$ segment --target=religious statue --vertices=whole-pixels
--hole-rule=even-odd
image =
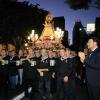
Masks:
[[[53,16],[50,12],[46,17],[45,20],[45,24],[43,24],[44,26],[44,30],[43,28],[42,34],[40,38],[41,39],[48,37],[54,36],[54,29],[53,20]]]
[[[62,48],[63,45],[61,44],[61,40],[63,36],[63,31],[60,30],[62,29],[57,28],[57,30],[54,29],[53,15],[50,13],[46,16],[45,21],[44,25],[43,23],[44,27],[44,28],[41,35],[37,41],[35,43],[38,48],[48,48],[46,49],[54,48],[52,49],[57,48]]]
[[[52,15],[49,13],[46,17],[44,26],[47,27],[51,27],[49,26],[53,25],[53,15]]]

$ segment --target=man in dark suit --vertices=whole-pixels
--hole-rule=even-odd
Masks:
[[[88,45],[88,49],[92,50],[91,51],[91,53],[85,57],[85,54],[83,52],[79,52],[79,55],[80,59],[83,63],[86,68],[86,73],[87,85],[89,94],[90,100],[100,100],[100,54],[99,43],[99,39],[96,37],[90,37],[87,44]]]

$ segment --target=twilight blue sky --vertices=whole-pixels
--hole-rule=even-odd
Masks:
[[[69,39],[71,39],[72,35],[72,31],[75,21],[75,20],[80,19],[84,27],[86,27],[87,23],[93,23],[95,22],[95,18],[98,17],[100,17],[100,9],[93,8],[89,8],[89,10],[76,10],[78,11],[71,9],[70,9],[68,5],[64,3],[64,0],[17,0],[20,1],[29,1],[30,3],[37,4],[37,3],[40,4],[40,8],[42,8],[49,11],[56,17],[60,16],[64,16],[65,18],[65,29],[69,31]]]

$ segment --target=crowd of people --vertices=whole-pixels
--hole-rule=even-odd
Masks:
[[[33,100],[35,93],[37,93],[40,95],[41,99],[42,100],[50,100],[48,99],[52,98],[53,94],[56,94],[56,99],[59,100],[75,100],[76,96],[76,81],[75,83],[76,78],[79,78],[83,83],[84,77],[87,84],[90,100],[99,100],[100,98],[100,72],[100,60],[99,62],[100,55],[100,51],[97,43],[98,43],[97,39],[93,38],[90,38],[88,42],[88,48],[96,52],[93,54],[92,53],[90,58],[90,54],[86,55],[82,52],[76,53],[78,52],[72,51],[68,48],[62,48],[56,51],[44,49],[38,50],[33,50],[32,47],[22,50],[21,48],[17,53],[15,49],[10,51],[5,50],[7,49],[2,49],[0,53],[1,54],[0,59],[0,93],[7,93],[7,89],[9,88],[12,89],[16,89],[16,86],[20,85],[21,87],[22,85],[25,93],[26,98],[27,97],[29,97],[30,100]],[[86,69],[86,74],[84,72],[82,75],[82,69]],[[32,88],[31,92],[28,91],[29,87],[33,87]]]
[[[60,91],[64,92],[64,98],[71,98],[67,100],[74,100],[75,96],[75,75],[77,71],[75,70],[79,67],[77,63],[77,58],[78,60],[76,53],[73,51],[71,51],[67,48],[63,48],[57,51],[48,50],[44,49],[38,50],[34,50],[30,47],[29,49],[19,50],[17,54],[15,49],[8,52],[7,50],[3,49],[1,50],[0,65],[1,66],[0,69],[0,89],[6,90],[8,88],[5,86],[9,86],[11,89],[15,89],[18,84],[23,86],[25,92],[25,96],[28,96],[32,99],[34,95],[37,91],[40,93],[42,99],[45,99],[50,98],[51,94],[56,93],[57,93],[58,97],[57,95],[58,99],[60,95]],[[31,87],[32,87],[32,89],[31,93],[28,93],[28,88]]]

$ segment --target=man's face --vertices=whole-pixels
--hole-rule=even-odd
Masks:
[[[41,55],[43,56],[47,56],[48,54],[47,55],[47,50],[43,49],[41,51]]]
[[[39,51],[35,51],[36,58],[37,57],[39,57],[40,56],[40,52]]]
[[[89,39],[87,45],[88,45],[88,49],[90,49],[94,48],[95,42],[91,39]]]
[[[64,51],[63,49],[59,51],[60,56],[63,57],[65,56],[65,49]]]
[[[27,50],[24,50],[24,51],[23,55],[26,56],[27,56],[28,53]]]
[[[11,51],[10,55],[13,56],[15,56],[16,52],[14,51],[15,50]]]
[[[2,50],[1,53],[2,56],[5,56],[6,55],[6,51],[4,50]]]
[[[18,52],[19,56],[23,56],[23,51],[21,50],[19,50],[19,54]]]
[[[56,55],[57,57],[56,52],[52,52],[53,57],[56,57]]]
[[[68,58],[70,55],[70,50],[66,50],[66,53],[65,53]]]
[[[34,53],[32,49],[30,49],[32,48],[28,49],[28,53],[31,55],[34,55]]]
[[[54,56],[53,55],[52,51],[48,51],[49,58],[50,57]]]

